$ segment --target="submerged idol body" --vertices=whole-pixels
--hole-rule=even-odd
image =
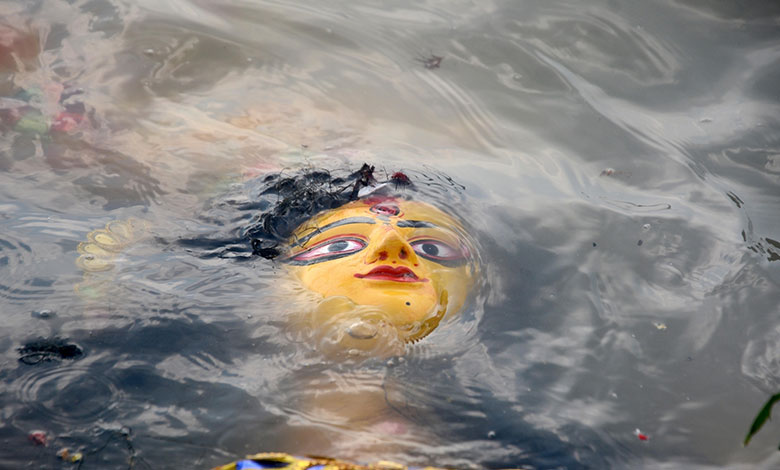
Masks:
[[[452,217],[426,203],[387,197],[369,197],[317,215],[297,228],[291,237],[287,263],[306,288],[323,296],[326,301],[369,307],[380,322],[391,325],[398,333],[403,342],[416,341],[430,333],[448,312],[453,313],[461,309],[473,283],[476,270],[472,247],[461,224]],[[363,326],[348,331],[353,338],[371,338],[375,331]]]
[[[272,191],[264,191],[263,196],[278,198],[277,210],[259,217],[253,245],[254,253],[266,257],[275,256],[276,240],[286,240],[286,249],[277,254],[296,282],[280,282],[277,287],[278,303],[289,314],[290,336],[308,352],[282,395],[294,398],[295,419],[280,433],[279,442],[289,443],[298,454],[335,455],[358,461],[369,461],[389,455],[405,455],[407,447],[419,443],[436,446],[439,435],[426,424],[425,407],[415,409],[411,397],[404,396],[403,374],[394,377],[387,372],[396,357],[416,352],[409,344],[424,339],[446,319],[461,311],[478,279],[479,267],[476,246],[461,222],[451,215],[425,202],[381,194],[389,185],[373,184],[369,175],[359,172],[360,180],[320,178],[323,173],[306,173],[302,178],[286,177],[273,181]],[[376,465],[357,465],[333,459],[301,459],[285,454],[258,454],[217,469],[236,470],[247,468],[312,468],[353,470],[408,469],[403,465],[380,460]],[[325,181],[324,198],[317,198],[319,181]],[[356,201],[361,186],[372,191]],[[399,409],[416,410],[414,419]],[[372,360],[391,357],[387,362]]]

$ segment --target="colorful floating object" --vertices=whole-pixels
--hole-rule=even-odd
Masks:
[[[76,131],[88,120],[84,104],[80,102],[66,103],[68,98],[82,91],[67,89],[62,85],[55,82],[49,82],[41,87],[33,86],[19,90],[13,97],[0,97],[0,123],[11,129],[24,135],[45,137],[52,133],[68,133]]]
[[[254,455],[248,456],[244,459],[223,466],[217,467],[211,470],[246,470],[269,469],[308,470],[444,470],[437,467],[410,467],[390,461],[381,461],[367,465],[361,465],[324,457],[298,457],[283,453],[259,453]]]
[[[93,230],[87,234],[87,241],[80,243],[77,248],[79,255],[76,261],[76,266],[84,272],[84,280],[75,286],[75,290],[84,298],[98,298],[109,284],[110,277],[104,273],[113,269],[117,261],[121,259],[122,250],[144,238],[148,231],[148,223],[139,219],[132,218],[128,219],[109,222],[104,228]]]

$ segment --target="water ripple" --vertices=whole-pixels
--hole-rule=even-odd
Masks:
[[[438,94],[452,109],[473,138],[486,148],[501,147],[502,139],[497,130],[499,128],[497,120],[481,101],[464,87],[452,81],[435,74],[427,73],[421,71],[416,75]]]
[[[0,235],[0,264],[5,272],[11,274],[21,266],[29,263],[33,257],[32,248],[14,235],[6,232]]]
[[[780,342],[780,327],[776,326],[773,329],[769,328],[768,332],[762,337],[750,340],[747,345],[743,354],[741,368],[743,374],[757,382],[766,393],[775,393],[780,387]]]
[[[119,390],[110,378],[88,367],[77,365],[61,365],[57,367],[47,369],[35,368],[19,380],[18,396],[21,401],[53,421],[65,424],[80,424],[89,425],[105,415],[117,406],[121,398]]]
[[[577,6],[577,12],[565,12],[556,18],[552,17],[536,21],[540,26],[522,28],[523,34],[528,35],[528,31],[536,30],[540,40],[535,43],[541,50],[577,68],[579,72],[591,74],[621,75],[637,84],[650,85],[667,84],[673,81],[681,67],[677,52],[662,39],[647,32],[641,27],[631,23],[630,19],[605,10],[584,12]]]
[[[19,302],[25,299],[43,299],[55,293],[51,286],[51,282],[37,278],[30,279],[20,275],[32,264],[37,256],[34,252],[32,247],[23,241],[19,235],[5,231],[0,236],[0,276],[0,298],[5,298],[15,302]]]

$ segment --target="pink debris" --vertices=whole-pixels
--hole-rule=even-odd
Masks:
[[[52,131],[66,132],[70,132],[74,130],[84,121],[85,117],[83,114],[64,111],[58,114],[51,126]]]
[[[403,435],[407,433],[408,429],[407,425],[400,421],[394,420],[387,420],[378,423],[373,426],[374,431],[384,434],[389,435]]]
[[[48,437],[45,431],[38,430],[34,430],[29,433],[28,438],[31,441],[36,445],[41,446],[46,446],[48,441]]]

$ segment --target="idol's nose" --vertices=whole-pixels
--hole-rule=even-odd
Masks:
[[[400,233],[394,227],[386,226],[382,226],[377,229],[370,244],[366,259],[368,264],[376,262],[396,262],[401,261],[411,264],[418,264],[418,258],[412,247]]]

